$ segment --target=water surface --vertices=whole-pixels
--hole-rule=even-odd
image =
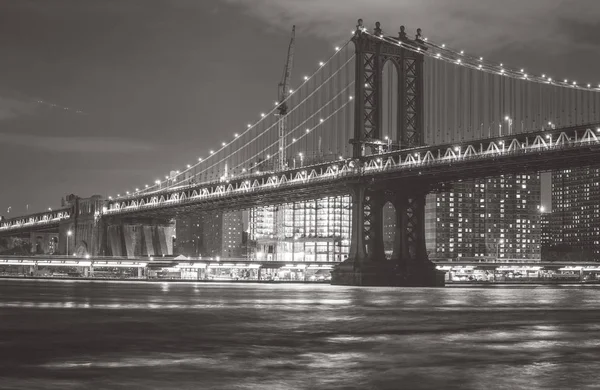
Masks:
[[[513,287],[428,289],[358,288],[319,285],[164,283],[69,281],[0,280],[0,389],[426,389],[555,389],[600,387],[600,287]]]

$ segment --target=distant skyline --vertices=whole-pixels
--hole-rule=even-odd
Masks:
[[[0,172],[4,180],[0,192],[0,215],[11,216],[57,207],[66,194],[110,196],[152,183],[155,179],[195,161],[227,136],[240,130],[275,100],[292,24],[297,25],[297,45],[293,84],[299,84],[301,76],[314,70],[318,61],[329,56],[334,46],[347,39],[359,17],[370,27],[380,20],[386,33],[395,34],[403,23],[411,35],[419,26],[430,39],[497,61],[562,78],[598,84],[600,80],[596,65],[600,60],[600,8],[595,0],[503,0],[433,0],[425,1],[393,0],[363,2],[356,0],[253,0],[194,1],[190,0],[4,0],[0,5],[0,120]],[[549,206],[548,174],[543,176],[543,205]]]

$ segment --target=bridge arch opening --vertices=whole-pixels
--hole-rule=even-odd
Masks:
[[[401,86],[399,82],[399,64],[393,59],[388,59],[383,66],[382,75],[381,108],[381,124],[380,129],[381,139],[388,144],[384,148],[393,149],[397,149],[399,128],[399,112],[400,98],[399,93]]]

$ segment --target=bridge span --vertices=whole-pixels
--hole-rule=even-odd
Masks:
[[[86,256],[160,257],[173,255],[174,217],[215,210],[237,210],[347,194],[352,198],[350,243],[348,258],[332,270],[332,283],[345,285],[442,286],[444,275],[428,257],[425,242],[425,198],[428,193],[448,188],[453,182],[485,177],[596,165],[600,154],[600,86],[556,79],[499,64],[426,40],[419,28],[413,40],[403,26],[397,34],[386,34],[378,22],[370,32],[359,19],[351,38],[299,85],[288,97],[210,152],[193,165],[114,197],[71,198],[60,210],[0,220],[0,239],[13,248],[19,239],[28,237],[41,250],[57,244],[59,253]],[[391,260],[386,260],[383,243],[383,207],[389,201],[396,211],[396,231]],[[278,110],[281,103],[290,108],[282,118]],[[49,233],[58,235],[57,243]]]

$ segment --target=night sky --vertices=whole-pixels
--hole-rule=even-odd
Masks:
[[[112,196],[147,184],[208,154],[208,150],[245,128],[247,122],[256,120],[260,112],[272,106],[280,79],[292,24],[297,24],[297,42],[293,86],[333,52],[333,47],[347,39],[360,16],[370,28],[379,19],[385,32],[393,36],[404,23],[411,34],[420,26],[428,38],[485,58],[527,69],[531,73],[543,73],[584,83],[599,83],[600,43],[600,8],[597,0],[369,0],[0,0],[0,205],[0,215],[14,216],[31,212],[57,206],[65,194]],[[549,203],[547,182],[543,202]]]

